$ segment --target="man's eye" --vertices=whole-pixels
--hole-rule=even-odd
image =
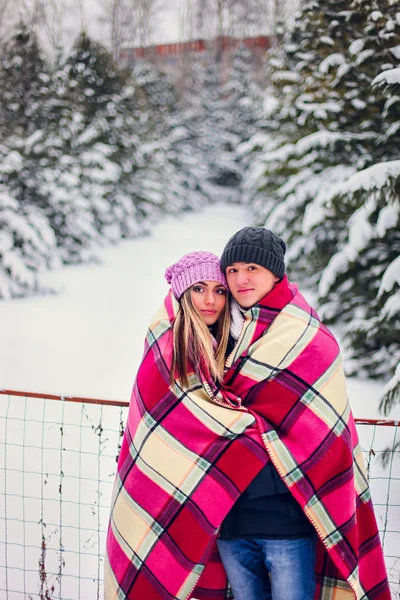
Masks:
[[[252,270],[250,271],[255,270],[256,270],[256,267],[252,266],[250,266],[249,265],[248,270]]]
[[[235,273],[236,271],[237,270],[233,268],[229,268],[231,269],[228,269],[228,273]]]

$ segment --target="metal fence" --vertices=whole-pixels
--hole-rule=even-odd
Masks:
[[[103,557],[113,481],[128,408],[127,402],[66,397],[0,390],[0,598],[6,600],[26,598],[76,600],[102,598],[102,585]],[[393,598],[400,598],[400,472],[398,422],[386,420],[376,421],[357,419],[357,425],[370,479],[371,488],[388,569]]]

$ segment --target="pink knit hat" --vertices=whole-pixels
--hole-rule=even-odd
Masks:
[[[208,252],[200,251],[186,254],[177,262],[168,268],[165,273],[165,277],[171,288],[176,298],[179,299],[186,290],[198,282],[207,280],[219,282],[227,288],[227,281],[220,267],[220,261],[217,256]]]

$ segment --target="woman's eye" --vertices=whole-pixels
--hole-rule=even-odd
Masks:
[[[217,294],[224,295],[225,297],[226,293],[226,290],[221,288],[222,289],[218,289],[217,292]]]
[[[202,287],[200,286],[194,286],[193,289],[194,292],[202,292],[204,291]]]

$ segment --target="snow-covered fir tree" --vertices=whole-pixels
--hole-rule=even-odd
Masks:
[[[377,3],[373,0],[316,0],[304,3],[292,33],[280,51],[271,58],[271,84],[265,104],[268,116],[263,139],[247,146],[257,152],[245,178],[244,189],[251,203],[257,222],[272,228],[289,242],[288,261],[290,271],[318,286],[325,317],[344,327],[349,352],[352,358],[349,363],[351,372],[367,371],[370,376],[388,375],[393,372],[399,351],[398,342],[392,334],[398,326],[398,312],[394,310],[396,286],[382,288],[386,272],[398,252],[398,215],[399,189],[396,168],[399,144],[399,98],[397,70],[400,44],[400,16],[397,4],[387,0]]]
[[[226,108],[226,103],[222,93],[223,75],[221,64],[216,60],[210,62],[203,71],[199,99],[200,103],[197,109],[195,129],[197,143],[207,162],[208,180],[213,184],[222,188],[234,188],[240,179],[240,171],[235,162],[235,145],[239,142],[239,138],[230,131],[230,115]]]
[[[8,187],[13,196],[20,202],[26,204],[37,204],[37,187],[38,177],[35,166],[29,159],[32,141],[44,123],[44,106],[50,94],[50,86],[49,68],[41,53],[35,34],[29,31],[22,23],[15,34],[3,46],[0,59],[0,139],[5,148],[5,153],[19,153],[22,162],[16,177],[14,171],[10,174],[5,170],[0,181]]]
[[[327,323],[340,323],[351,358],[346,362],[349,373],[361,373],[367,376],[378,376],[393,372],[400,359],[399,329],[400,323],[400,309],[399,278],[395,279],[395,268],[400,252],[400,160],[378,163],[355,174],[346,181],[332,186],[329,195],[325,192],[321,209],[327,231],[330,225],[336,229],[341,222],[343,226],[343,241],[331,257],[327,266],[322,272],[319,288],[322,315]],[[313,228],[313,213],[307,211],[306,227]],[[352,212],[346,224],[341,221],[340,214]]]
[[[96,231],[100,234],[101,243],[115,242],[122,237],[131,237],[140,231],[137,206],[133,195],[128,199],[124,190],[126,180],[134,177],[138,142],[138,137],[135,133],[136,122],[139,118],[135,86],[128,72],[117,68],[109,52],[99,44],[90,39],[82,33],[63,67],[66,78],[68,99],[72,106],[74,121],[80,123],[79,130],[73,138],[70,151],[73,158],[78,159],[80,171],[79,176],[80,194],[89,201]]]
[[[38,43],[36,35],[21,22],[16,32],[2,47],[0,57],[0,135],[2,139],[11,135],[17,135],[21,137],[25,137],[31,134],[40,126],[42,118],[42,104],[48,95],[49,72]]]
[[[41,128],[36,131],[29,146],[29,157],[39,174],[39,179],[37,187],[37,201],[46,215],[55,234],[60,255],[64,263],[78,263],[94,259],[94,249],[100,237],[96,229],[90,199],[84,196],[81,189],[81,167],[79,154],[74,151],[74,141],[84,130],[84,120],[78,106],[75,106],[69,94],[69,82],[68,75],[60,63],[54,70],[51,80],[51,92],[43,108],[45,118]]]
[[[263,182],[254,196],[254,209],[257,219],[262,222],[281,200],[281,187],[293,175],[298,193],[297,211],[301,214],[312,195],[308,193],[309,176],[302,182],[301,172],[306,164],[317,175],[327,168],[337,167],[334,177],[345,178],[349,175],[346,168],[341,175],[341,165],[350,165],[356,170],[369,166],[379,159],[384,145],[384,159],[392,159],[396,143],[389,149],[382,139],[382,130],[387,127],[382,98],[371,85],[374,78],[385,66],[395,67],[396,58],[392,51],[399,43],[395,8],[387,2],[385,18],[379,17],[375,11],[367,12],[366,2],[356,4],[351,0],[332,2],[315,0],[304,4],[291,36],[283,47],[270,61],[272,86],[268,91],[268,102],[272,106],[268,126],[275,147],[296,142],[315,132],[325,132],[309,139],[304,157],[301,145],[282,151],[282,161],[277,154],[270,160],[267,152]],[[294,232],[290,209],[286,228],[290,235],[302,234],[300,228]],[[332,179],[327,177],[327,188]],[[280,198],[274,198],[276,191]],[[291,198],[292,208],[295,201]],[[395,114],[394,106],[391,115]]]
[[[382,317],[386,324],[392,327],[394,332],[398,332],[400,328],[400,259],[398,256],[387,268],[382,278],[377,296]],[[398,135],[400,127],[400,120],[395,116],[399,114],[400,108],[400,67],[393,69],[388,69],[381,72],[373,81],[373,85],[380,89],[385,98],[385,103],[383,112],[384,116],[392,115],[387,129],[384,137],[388,139]],[[385,414],[389,413],[394,403],[400,401],[400,360],[396,366],[394,373],[390,380],[385,387],[381,400],[381,408]]]
[[[349,174],[348,169],[341,169],[342,165],[351,166],[354,171],[369,166],[381,157],[383,142],[381,133],[387,125],[382,98],[371,85],[374,78],[383,68],[396,66],[396,58],[392,51],[399,43],[398,24],[395,20],[396,9],[386,1],[386,18],[379,17],[372,8],[368,14],[366,3],[343,0],[332,2],[316,0],[304,3],[302,11],[296,20],[293,33],[280,50],[270,60],[272,85],[268,91],[268,103],[272,108],[269,117],[268,128],[275,148],[290,143],[295,143],[318,131],[323,133],[309,138],[304,156],[300,144],[270,158],[265,154],[266,167],[263,174],[263,181],[252,199],[256,218],[261,222],[268,217],[282,197],[281,186],[293,178],[298,195],[297,203],[291,195],[287,224],[281,223],[282,231],[287,230],[289,236],[301,236],[301,221],[293,215],[294,203],[300,216],[313,195],[307,190],[310,180],[310,171],[303,180],[301,173],[306,165],[316,176],[327,168],[333,177],[326,177],[326,187],[337,178],[344,180]],[[391,153],[385,146],[384,159],[393,158],[394,142]],[[324,185],[324,175],[317,186]],[[292,227],[297,220],[297,228]],[[394,106],[391,115],[395,114]]]
[[[179,102],[176,106],[177,110],[172,113],[170,121],[171,128],[170,133],[170,139],[171,143],[170,154],[171,159],[180,173],[185,173],[186,184],[189,194],[193,190],[204,199],[212,202],[218,200],[217,187],[210,181],[209,164],[208,156],[204,153],[202,138],[204,134],[202,98],[201,93],[204,71],[203,67],[199,62],[195,61],[183,65],[184,77],[178,82],[179,96]]]
[[[59,256],[54,233],[44,212],[34,204],[21,202],[16,198],[12,191],[18,189],[18,185],[7,185],[19,178],[24,166],[24,160],[19,152],[11,150],[0,144],[0,181],[5,179],[7,183],[0,183],[0,298],[20,297],[33,293],[44,293],[49,290],[40,280],[40,273],[59,264]]]
[[[360,22],[361,36],[350,45],[354,61],[350,73],[356,71],[361,90],[359,99],[363,98],[365,106],[361,107],[360,132],[374,133],[363,142],[367,168],[361,168],[338,188],[334,186],[328,191],[320,193],[307,207],[306,220],[302,227],[311,248],[305,254],[305,260],[315,265],[314,258],[326,244],[324,238],[332,237],[322,265],[324,269],[319,286],[320,301],[330,321],[340,323],[343,328],[351,359],[348,363],[349,371],[376,376],[393,373],[400,358],[400,346],[398,334],[400,326],[400,308],[398,282],[393,281],[389,288],[387,271],[392,272],[392,264],[400,253],[400,223],[399,160],[390,160],[399,157],[398,149],[400,144],[399,129],[400,87],[395,75],[399,63],[400,31],[400,17],[391,4],[380,3],[378,12],[366,2],[357,2],[356,6],[363,18]],[[385,82],[385,73],[392,72],[391,85]],[[336,240],[332,234],[333,230],[337,231]]]
[[[236,136],[236,143],[232,145],[235,153],[235,161],[240,169],[240,182],[242,181],[246,164],[244,148],[251,137],[257,133],[261,124],[263,99],[262,86],[265,82],[265,66],[260,56],[259,60],[262,64],[255,65],[255,60],[252,52],[242,43],[233,53],[231,59],[225,83],[222,88],[222,97],[224,98],[225,110],[229,117],[226,124],[230,133]]]
[[[39,162],[31,157],[32,143],[44,121],[43,105],[49,97],[49,71],[40,51],[35,35],[20,25],[16,33],[3,45],[0,61],[0,273],[0,297],[22,296],[28,293],[41,292],[47,290],[40,282],[40,272],[59,263],[59,256],[54,233],[39,200],[38,187],[40,179]]]
[[[185,161],[186,153],[177,151],[176,146],[185,137],[186,132],[180,108],[178,93],[169,77],[150,64],[138,64],[134,70],[134,77],[144,94],[143,102],[147,104],[148,109],[139,122],[141,143],[140,152],[141,160],[136,179],[138,188],[137,192],[140,210],[150,218],[154,219],[166,211],[172,213],[192,208],[199,204],[204,197],[199,198],[195,191],[191,194],[187,192],[197,187],[192,181],[194,176],[191,163]]]
[[[34,36],[22,28],[4,48],[0,76],[4,82],[4,94],[0,96],[0,138],[3,167],[0,174],[2,196],[1,227],[11,228],[10,214],[14,211],[16,215],[12,222],[16,235],[2,237],[4,252],[0,251],[2,270],[1,296],[21,295],[41,289],[37,275],[40,269],[49,267],[59,260],[65,263],[76,263],[96,260],[96,250],[101,245],[115,242],[124,237],[132,237],[146,231],[149,224],[165,215],[196,207],[209,200],[205,162],[197,161],[191,145],[190,114],[182,110],[176,90],[166,75],[144,64],[133,74],[116,66],[107,50],[81,33],[71,53],[51,70],[43,58]],[[10,258],[15,246],[29,248],[35,238],[34,227],[41,230],[46,243],[35,243],[42,261],[29,259],[29,252],[15,251],[27,269],[22,283],[23,268]],[[16,66],[11,87],[8,80],[12,64]],[[29,243],[24,246],[21,236],[26,232]]]
[[[241,143],[248,140],[257,130],[256,124],[261,111],[262,97],[259,85],[254,75],[253,55],[246,47],[242,46],[233,51],[231,57],[225,57],[223,61],[216,50],[214,60],[209,61],[204,69],[194,63],[186,74],[184,101],[189,108],[187,112],[187,125],[190,130],[192,147],[197,156],[199,164],[204,163],[207,187],[212,197],[234,200],[238,198],[238,189],[243,173],[239,148]]]

